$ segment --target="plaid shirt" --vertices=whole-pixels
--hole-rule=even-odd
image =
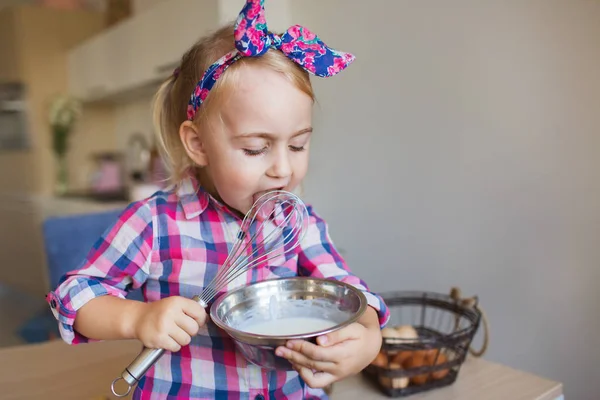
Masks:
[[[159,192],[147,199],[130,204],[113,226],[109,228],[95,244],[80,268],[65,275],[56,289],[48,294],[47,299],[58,322],[61,336],[69,345],[92,341],[73,330],[73,324],[77,310],[93,298],[104,295],[124,297],[130,289],[142,288],[145,300],[149,302],[176,295],[190,298],[199,293],[209,283],[225,260],[241,224],[241,219],[203,190],[194,178],[187,178],[178,190],[170,189]],[[294,399],[326,399],[323,391],[309,388],[295,371],[271,371],[262,369],[247,362],[236,349],[233,341],[209,321],[193,339],[191,343],[176,353],[165,352],[158,362],[148,370],[134,391],[134,399]],[[309,229],[301,245],[282,259],[274,259],[267,265],[254,268],[232,282],[225,290],[230,290],[244,284],[281,277],[304,276],[337,279],[355,286],[364,291],[370,306],[377,310],[382,328],[387,323],[389,312],[382,299],[369,291],[365,283],[350,272],[330,240],[326,223],[309,207]]]

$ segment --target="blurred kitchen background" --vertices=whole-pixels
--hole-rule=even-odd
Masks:
[[[308,26],[334,48],[353,52],[358,58],[351,68],[331,80],[314,79],[318,100],[312,149],[312,166],[303,192],[330,224],[331,234],[353,270],[378,291],[409,289],[445,292],[458,285],[466,296],[477,295],[491,323],[491,343],[486,358],[564,382],[566,399],[596,399],[600,352],[594,343],[600,326],[600,245],[600,0],[415,1],[267,0],[267,18],[272,29],[281,30],[296,22]],[[93,238],[113,212],[161,187],[164,174],[154,143],[150,107],[153,90],[176,67],[179,56],[203,34],[235,18],[244,0],[0,0],[0,347],[52,338],[43,297],[53,283],[51,255],[68,248],[82,250],[76,239],[48,222],[67,216],[80,217],[103,215],[105,220],[76,223]],[[50,123],[49,112],[58,95],[67,105],[73,97],[82,111],[70,132],[68,151],[60,153],[53,138],[62,132]]]

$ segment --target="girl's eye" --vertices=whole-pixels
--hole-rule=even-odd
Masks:
[[[258,150],[250,149],[243,149],[244,153],[248,156],[257,156],[262,154],[266,152],[267,148],[268,147],[264,147],[264,148]]]
[[[303,146],[294,146],[290,145],[289,147],[291,151],[296,152],[300,152],[305,150],[305,147]]]

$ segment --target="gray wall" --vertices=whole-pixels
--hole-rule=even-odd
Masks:
[[[319,102],[310,173],[304,192],[330,224],[333,238],[345,254],[352,268],[376,290],[419,289],[447,292],[452,285],[459,285],[467,295],[478,294],[492,325],[491,346],[486,358],[565,382],[568,399],[597,399],[600,353],[596,344],[600,323],[598,284],[600,267],[600,2],[580,0],[546,1],[400,1],[294,0],[292,11],[295,22],[305,24],[333,47],[354,52],[359,57],[353,66],[335,79],[314,79]]]

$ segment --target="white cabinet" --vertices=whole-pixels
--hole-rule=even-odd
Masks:
[[[69,79],[69,88],[72,94],[82,99],[91,100],[101,98],[112,91],[113,81],[110,75],[110,68],[108,56],[109,48],[107,41],[102,39],[104,37],[97,36],[88,41],[82,46],[71,52],[68,57]]]
[[[168,76],[178,64],[183,53],[193,45],[199,37],[217,28],[219,23],[219,0],[169,0],[158,4],[111,28],[73,49],[69,55],[69,88],[71,93],[86,102],[109,99],[149,85],[154,85]]]
[[[219,13],[218,0],[170,0],[158,4],[135,17],[135,29],[133,33],[133,43],[131,47],[139,63],[140,73],[143,77],[137,79],[163,79],[170,74],[179,63],[181,56],[202,36],[216,29],[219,23]]]
[[[110,28],[72,50],[69,56],[69,84],[71,93],[85,101],[106,100],[147,87],[154,86],[168,76],[179,63],[182,55],[201,37],[219,28],[223,23],[234,22],[245,0],[166,0],[157,3],[115,26]],[[289,0],[276,0],[267,4],[267,12],[270,28],[277,31],[286,29],[291,23]]]

